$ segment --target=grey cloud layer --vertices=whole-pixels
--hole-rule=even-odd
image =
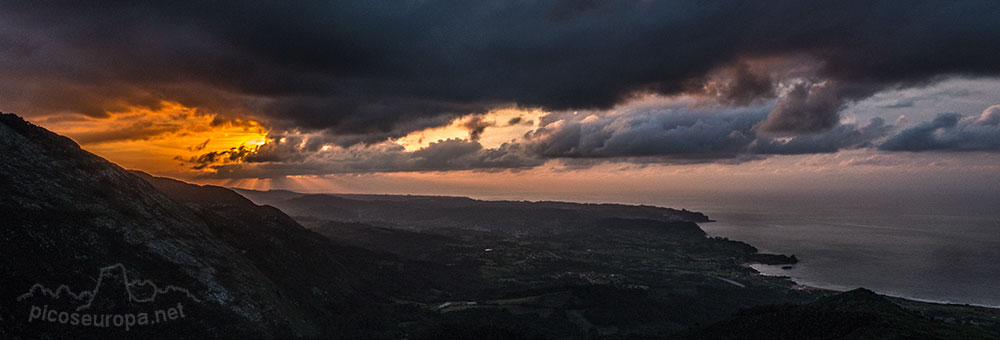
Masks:
[[[529,156],[520,145],[506,144],[494,149],[485,149],[478,142],[458,139],[450,139],[431,143],[428,147],[408,153],[400,146],[388,143],[335,149],[321,152],[308,151],[293,147],[280,151],[274,149],[265,151],[263,157],[257,154],[241,154],[241,150],[235,149],[225,153],[223,157],[234,156],[240,163],[210,165],[216,160],[197,157],[188,160],[197,168],[211,167],[216,171],[204,176],[215,178],[273,178],[291,175],[315,175],[357,173],[429,171],[525,169],[542,165],[545,160]]]
[[[743,60],[799,58],[815,64],[806,83],[783,97],[763,127],[773,134],[813,133],[835,127],[841,107],[884,88],[920,84],[951,74],[992,76],[999,74],[1000,4],[984,1],[863,1],[722,1],[555,1],[551,2],[397,1],[232,1],[192,2],[184,1],[89,3],[74,1],[0,2],[0,63],[0,100],[23,114],[71,111],[97,116],[131,105],[155,106],[164,99],[230,115],[249,114],[264,118],[274,126],[330,130],[332,134],[350,136],[339,141],[343,145],[381,141],[456,116],[511,104],[552,110],[609,108],[641,90],[669,94],[702,91],[696,87],[721,69],[732,69],[727,85],[718,88],[720,101],[735,106],[773,98],[779,82],[797,65],[778,62],[783,68],[741,69]]]
[[[543,125],[521,138],[494,148],[485,148],[474,139],[452,139],[435,142],[422,149],[410,152],[395,144],[387,142],[375,144],[328,148],[322,146],[334,145],[321,134],[313,136],[279,136],[255,152],[239,148],[224,152],[211,152],[184,160],[197,169],[210,167],[218,171],[207,176],[225,178],[270,177],[346,173],[524,169],[536,167],[557,159],[567,168],[587,167],[609,161],[642,164],[740,163],[772,156],[829,153],[853,149],[876,149],[884,151],[1000,151],[1000,105],[992,106],[979,115],[942,114],[937,119],[905,129],[898,129],[877,117],[864,124],[839,123],[823,132],[777,137],[760,131],[775,103],[745,108],[690,106],[690,102],[669,103],[634,104],[607,111],[555,112],[543,117]],[[846,165],[892,165],[893,158],[877,158],[849,161]],[[491,127],[471,118],[467,124],[471,134],[480,133]]]
[[[932,121],[921,123],[911,128],[904,130],[882,143],[878,148],[888,151],[910,151],[914,152],[931,151],[1000,151],[1000,105],[993,105],[977,116],[965,116],[955,113],[942,114]]]
[[[853,124],[841,124],[824,132],[781,138],[768,137],[757,132],[768,116],[768,107],[760,107],[755,110],[710,108],[694,109],[680,106],[648,109],[600,117],[580,115],[567,116],[556,128],[542,128],[534,132],[528,139],[529,148],[539,155],[549,158],[584,158],[655,157],[662,162],[667,162],[671,159],[716,161],[730,159],[748,159],[755,155],[830,153],[849,148],[867,147],[890,132],[892,127],[877,118],[864,126]]]
[[[892,127],[877,118],[862,126],[855,124],[839,124],[826,132],[787,137],[770,137],[756,132],[767,117],[771,106],[759,106],[752,109],[739,109],[719,107],[690,107],[688,102],[667,105],[635,105],[612,111],[556,112],[544,117],[545,125],[527,134],[524,138],[490,149],[471,139],[452,139],[436,142],[416,151],[408,152],[398,145],[390,143],[344,147],[322,148],[323,138],[297,136],[282,137],[265,145],[255,153],[248,153],[241,148],[222,153],[212,152],[186,160],[197,169],[211,167],[218,171],[212,177],[232,178],[347,173],[420,171],[524,169],[539,166],[552,159],[559,159],[568,167],[584,167],[608,161],[622,161],[640,164],[649,163],[683,164],[711,162],[736,163],[778,155],[832,153],[840,150],[869,147],[892,131]],[[482,126],[471,119],[474,134]]]

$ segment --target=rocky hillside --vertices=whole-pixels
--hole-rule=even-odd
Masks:
[[[165,338],[201,336],[212,338],[273,338],[337,336],[369,338],[386,328],[365,317],[365,309],[380,315],[381,291],[384,275],[398,275],[391,268],[401,267],[393,258],[355,248],[340,246],[303,228],[277,209],[258,206],[225,188],[195,186],[133,173],[79,148],[74,142],[26,122],[14,115],[0,114],[0,224],[0,247],[7,256],[0,257],[0,324],[0,338],[98,338],[117,337],[122,328],[64,324],[56,317],[51,321],[32,319],[33,306],[48,306],[57,311],[111,313],[168,307],[167,300],[183,302],[185,319],[128,329],[130,336]],[[90,295],[112,296],[108,287],[118,287],[128,297],[122,302],[100,311],[81,307]],[[98,280],[106,268],[117,264],[131,283],[109,284],[120,280]],[[156,287],[174,287],[156,300]],[[184,289],[191,296],[183,296],[174,288]]]
[[[951,339],[955,340],[996,339],[995,335],[974,327],[968,327],[926,318],[866,289],[856,289],[838,295],[827,297],[816,302],[803,305],[778,305],[757,307],[741,311],[730,319],[708,327],[679,335],[675,339],[748,339],[852,339],[856,340],[873,339]]]

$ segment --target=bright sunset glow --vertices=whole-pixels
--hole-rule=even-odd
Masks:
[[[48,116],[38,121],[56,132],[71,137],[85,149],[115,162],[124,167],[141,170],[156,174],[190,177],[195,173],[211,171],[207,169],[194,170],[189,163],[183,160],[213,151],[220,152],[243,146],[254,150],[267,142],[267,130],[256,121],[236,119],[224,120],[213,114],[206,114],[174,102],[163,102],[159,110],[135,107],[126,112],[110,113],[108,118],[91,118],[83,116]]]
[[[472,115],[460,117],[452,120],[449,125],[412,132],[403,137],[393,140],[393,142],[403,146],[406,151],[414,151],[426,147],[433,142],[450,139],[470,139],[470,128],[474,128],[473,124],[478,123],[483,130],[477,138],[480,144],[488,148],[494,148],[512,140],[518,139],[538,125],[540,118],[546,113],[539,109],[526,110],[517,108],[504,108],[493,110],[483,115]]]

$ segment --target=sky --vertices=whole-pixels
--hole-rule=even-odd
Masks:
[[[715,192],[827,193],[857,191],[1000,192],[1000,58],[1000,5],[989,1],[868,1],[487,1],[256,1],[83,3],[78,1],[0,2],[0,111],[17,113],[36,124],[74,139],[85,149],[126,167],[194,182],[247,188],[329,192],[448,194],[489,198],[594,200],[631,202],[658,195]]]

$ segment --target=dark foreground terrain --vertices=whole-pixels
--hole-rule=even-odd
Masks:
[[[495,339],[666,338],[693,339],[987,339],[1000,337],[998,310],[963,306],[929,304],[884,297],[862,289],[844,293],[804,289],[785,279],[760,276],[746,262],[795,262],[793,257],[761,254],[749,244],[706,236],[696,223],[709,218],[696,212],[643,206],[591,205],[554,202],[495,202],[449,197],[360,195],[307,195],[284,191],[258,192],[196,185],[126,170],[82,150],[72,141],[7,114],[0,116],[0,270],[0,339],[161,338]],[[144,312],[152,321],[141,323]]]

